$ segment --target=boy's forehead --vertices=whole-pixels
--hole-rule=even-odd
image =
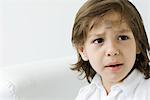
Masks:
[[[126,22],[123,17],[122,17],[120,13],[112,11],[113,12],[106,13],[106,14],[102,16],[98,16],[93,19],[90,25],[90,27],[95,28],[99,26],[105,25],[106,28],[118,27],[122,25],[121,24],[127,23]]]

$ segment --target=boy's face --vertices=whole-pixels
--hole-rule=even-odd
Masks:
[[[109,12],[101,19],[97,25],[92,28],[92,29],[87,35],[87,39],[83,47],[79,48],[79,54],[80,52],[82,58],[86,61],[89,60],[90,63],[92,67],[102,78],[103,84],[105,85],[109,85],[109,86],[120,82],[124,79],[131,70],[132,69],[135,62],[137,50],[136,49],[136,44],[135,39],[131,30],[125,21],[126,20],[121,20],[120,14],[116,12]]]

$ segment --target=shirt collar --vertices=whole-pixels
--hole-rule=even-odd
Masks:
[[[133,92],[143,77],[144,80],[144,76],[139,70],[135,69],[134,69],[126,79],[121,83],[117,84],[111,87],[114,88],[116,87],[119,88],[124,91],[125,91],[126,94],[128,95],[128,94]],[[102,85],[102,83],[100,75],[96,74],[93,79],[91,83],[92,85],[95,84],[96,86],[101,88],[102,89],[103,88],[104,89]]]
[[[144,80],[144,74],[143,74],[139,71],[140,70],[134,69],[132,73],[131,71],[131,74],[120,84],[120,88],[124,91],[127,91],[125,92],[126,94],[127,95],[134,92],[135,89],[141,81],[143,78]]]
[[[97,74],[96,74],[92,80],[91,84],[95,84],[97,86],[101,86],[102,84],[101,80],[101,76]]]

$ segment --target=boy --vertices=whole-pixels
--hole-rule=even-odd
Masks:
[[[143,22],[139,13],[133,4],[127,0],[88,0],[80,9],[77,14],[73,28],[72,35],[72,42],[77,51],[78,55],[78,62],[74,66],[73,70],[76,70],[82,73],[85,73],[85,76],[90,84],[80,89],[79,93],[76,100],[132,100],[150,100],[150,86],[149,88],[150,82],[149,78],[150,76],[150,71],[149,60],[148,56],[150,52],[150,49]]]

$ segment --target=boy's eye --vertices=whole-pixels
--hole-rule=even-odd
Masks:
[[[128,36],[124,35],[120,35],[118,38],[118,40],[128,40],[130,38]]]
[[[93,42],[93,43],[98,44],[100,44],[104,42],[104,39],[102,38],[98,38],[99,39],[95,39]]]

